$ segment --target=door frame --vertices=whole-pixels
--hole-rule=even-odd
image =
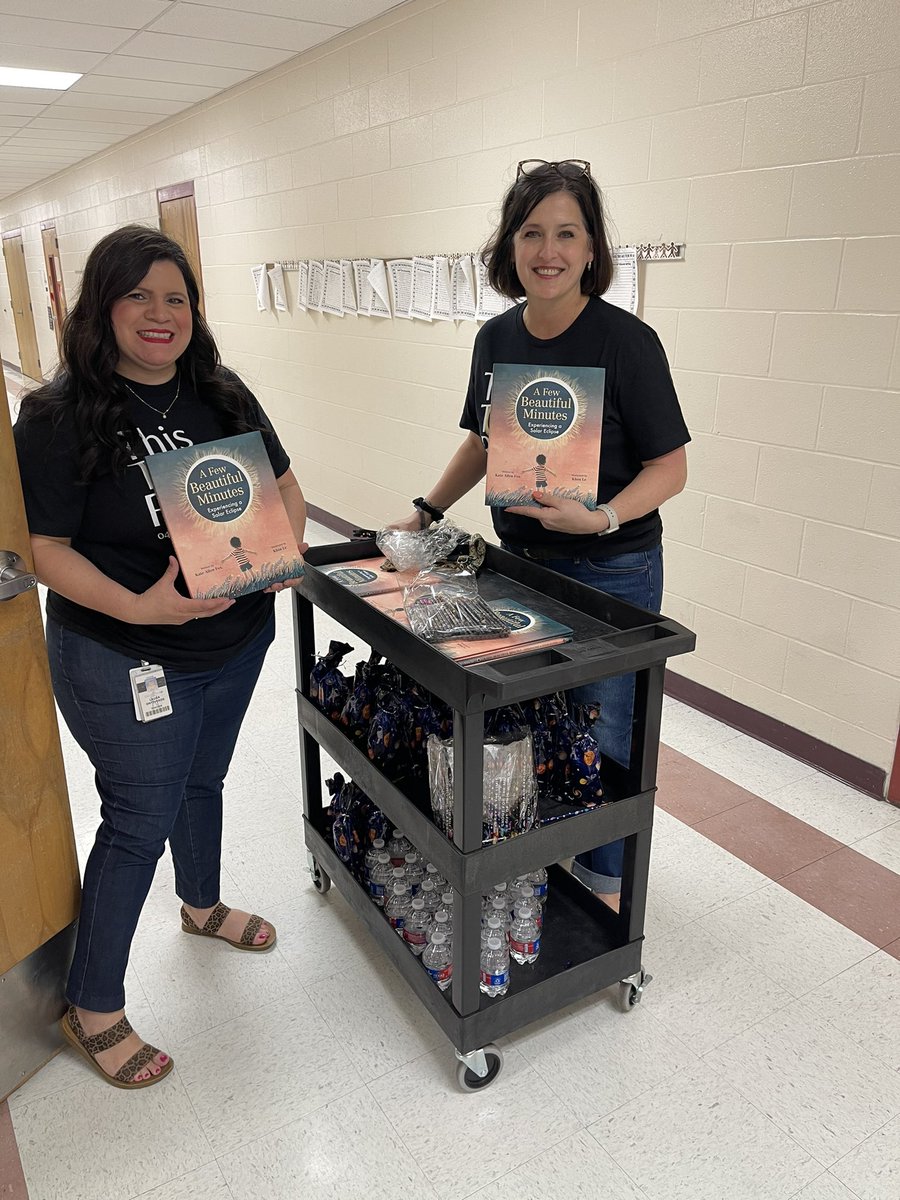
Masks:
[[[28,276],[27,262],[25,254],[23,230],[19,228],[2,232],[2,246],[13,312],[17,343],[19,351],[20,367],[23,374],[38,381],[43,379]],[[12,243],[17,239],[21,251],[25,293],[23,297],[19,297],[23,306],[20,315],[16,307],[16,296],[13,290],[13,276],[10,270]],[[30,336],[31,346],[23,344],[22,328],[27,336]]]
[[[48,285],[49,299],[58,352],[60,358],[62,354],[62,324],[67,314],[67,303],[60,257],[56,225],[55,221],[42,221],[40,225],[43,252]],[[52,247],[48,245],[48,237],[52,233]]]

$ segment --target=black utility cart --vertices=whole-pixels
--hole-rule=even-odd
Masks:
[[[502,1053],[493,1041],[591,994],[619,983],[618,1001],[625,1012],[638,1002],[648,979],[641,962],[665,659],[694,649],[694,635],[676,622],[641,609],[491,546],[478,585],[484,598],[517,600],[574,629],[570,643],[472,667],[463,667],[318,570],[319,566],[379,555],[372,543],[356,541],[309,549],[304,581],[294,589],[295,643],[305,837],[315,887],[324,894],[333,882],[455,1046],[460,1086],[470,1091],[489,1085],[502,1068]],[[482,845],[483,734],[485,711],[628,672],[637,672],[631,759],[626,769],[607,759],[601,772],[607,804],[543,823],[532,831],[492,845]],[[310,673],[316,654],[314,609],[322,609],[454,709],[454,841],[450,841],[432,820],[427,789],[396,786],[308,698]],[[454,962],[451,988],[442,993],[334,851],[324,811],[321,746],[445,877],[456,892],[453,919]],[[544,866],[548,867],[548,891],[540,958],[532,965],[511,964],[509,993],[490,998],[479,990],[482,895],[495,883]],[[575,854],[624,837],[626,844],[620,914],[614,913],[557,863]]]

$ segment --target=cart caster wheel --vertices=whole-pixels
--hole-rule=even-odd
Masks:
[[[325,894],[331,889],[331,878],[321,869],[317,863],[313,862],[310,867],[313,885],[320,894]]]
[[[641,1001],[644,989],[652,980],[652,976],[648,974],[641,968],[640,972],[619,983],[617,994],[617,1005],[621,1012],[629,1012]]]
[[[493,1044],[488,1044],[482,1051],[487,1068],[487,1072],[482,1077],[462,1059],[457,1063],[457,1081],[461,1090],[469,1092],[481,1090],[489,1086],[497,1077],[502,1069],[503,1061],[503,1054],[501,1049]]]

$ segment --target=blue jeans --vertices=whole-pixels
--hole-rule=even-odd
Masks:
[[[109,1012],[124,1007],[124,977],[134,932],[159,860],[168,839],[175,867],[176,892],[185,903],[203,909],[219,902],[223,783],[252,693],[274,633],[274,616],[262,631],[230,661],[219,667],[199,672],[165,671],[173,710],[170,716],[145,724],[136,720],[128,671],[140,662],[48,620],[47,635],[51,675],[56,700],[71,734],[93,763],[102,819],[85,868],[76,948],[66,991],[69,1002],[94,1011]]]
[[[605,558],[586,555],[539,561],[542,565],[635,605],[658,613],[661,607],[663,584],[663,558],[661,545],[649,549]],[[611,677],[573,690],[568,694],[576,701],[597,700],[601,707],[600,718],[593,729],[601,754],[627,766],[630,756],[635,677],[629,674]],[[620,892],[625,842],[619,840],[578,855],[573,865],[573,874],[594,891],[608,893]]]

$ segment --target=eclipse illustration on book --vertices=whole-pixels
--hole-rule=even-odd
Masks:
[[[189,592],[194,598],[237,597],[303,574],[303,562],[260,434],[255,432],[148,456],[146,462]]]
[[[492,377],[485,502],[496,507],[538,504],[533,492],[578,500],[589,508],[596,507],[605,381],[605,368],[578,367],[572,368],[495,363]]]

